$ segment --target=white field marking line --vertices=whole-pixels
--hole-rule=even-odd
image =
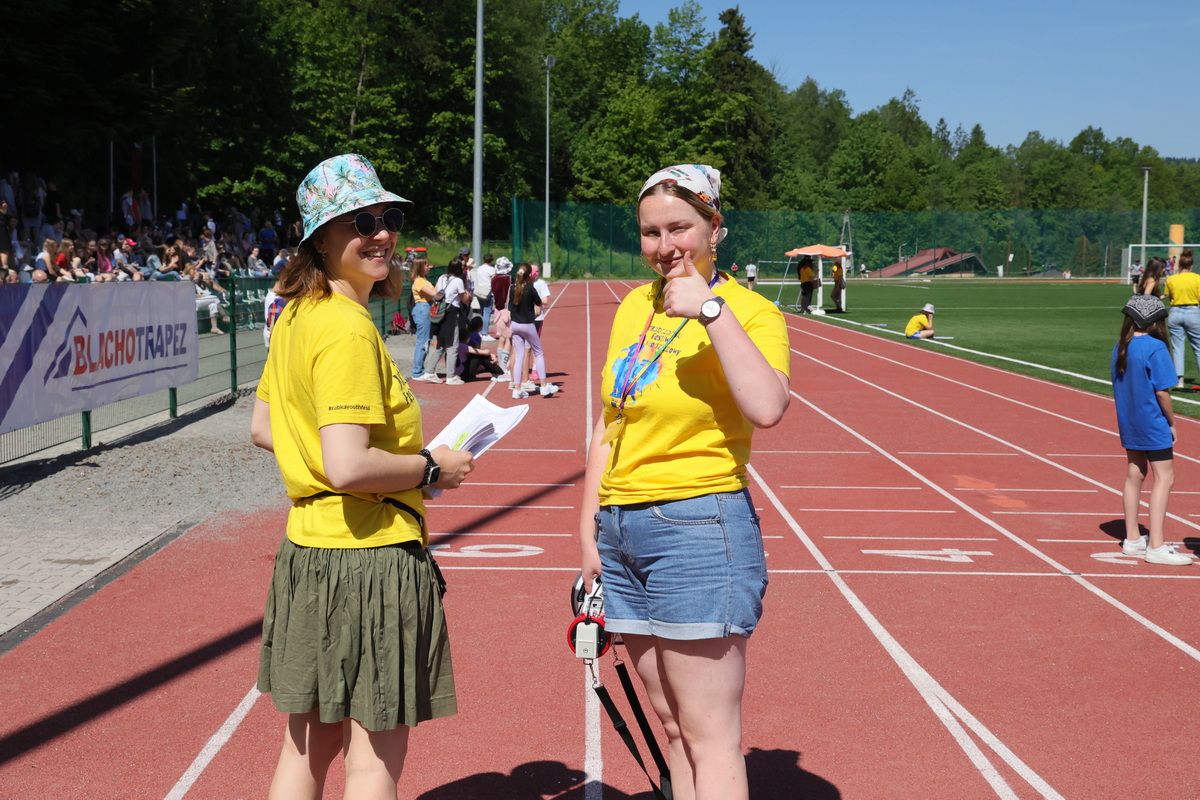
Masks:
[[[1042,488],[993,488],[989,489],[969,487],[955,487],[955,491],[1005,492],[1014,493],[1040,492],[1045,493],[1098,493],[1098,489],[1064,489]]]
[[[792,391],[798,400],[878,453],[948,500],[1030,553],[1058,570],[1067,577],[1176,647],[1194,660],[1200,661],[1200,651],[1086,580],[1031,544],[1023,540],[986,515],[968,505],[901,460],[827,412]],[[1113,494],[1121,493],[1097,481],[968,424],[931,409],[924,409],[932,414],[1027,455],[1036,460],[1063,471]],[[848,372],[794,350],[796,354],[807,358],[868,386],[872,384]],[[893,393],[887,393],[892,397],[917,407],[924,408],[917,402]],[[1193,528],[1200,529],[1199,525],[1168,513],[1171,518]]]
[[[438,537],[447,537],[454,538],[466,536],[513,537],[570,537],[574,534],[566,533],[498,533],[476,532],[464,532],[460,533],[430,533],[429,537],[431,540]]]
[[[810,454],[839,455],[843,454],[850,455],[870,455],[869,451],[840,451],[818,450],[763,450],[755,449],[754,454]]]
[[[942,510],[930,510],[890,509],[886,508],[880,509],[838,508],[797,508],[796,511],[801,512],[817,512],[884,513],[925,514],[953,514],[958,512],[952,509]]]
[[[996,372],[1009,377],[1015,377],[1025,381],[1036,382],[1063,392],[1077,394],[1092,401],[1108,402],[1109,398],[1092,392],[1058,383],[1037,376],[1018,373],[989,364],[971,361],[973,366],[986,371]],[[933,375],[944,380],[1013,402],[1012,398],[1001,395],[924,370],[919,370],[913,365],[891,359],[876,352],[857,349],[847,344],[828,339],[822,339],[826,342],[872,356],[909,369],[919,371],[924,375]],[[1039,407],[1033,407],[1043,412],[1088,427],[1113,433],[1112,431],[1058,415]],[[963,360],[951,354],[930,349],[925,351],[932,356],[959,361]],[[869,338],[873,342],[889,342],[876,337],[869,337],[867,333],[846,328],[841,328],[849,333]],[[1189,417],[1181,418],[1189,424],[1200,424],[1200,420]],[[789,326],[790,329],[812,336],[811,332]],[[849,320],[841,320],[862,327],[862,323],[856,323]],[[899,347],[907,347],[899,342],[892,342]]]
[[[559,300],[564,296],[569,288],[574,285],[572,281],[569,281],[561,285],[563,286],[562,290],[554,295],[550,305],[545,312],[544,319],[549,317],[550,314]]]
[[[599,697],[592,689],[593,680],[586,665],[581,662],[584,690],[585,717],[584,766],[585,779],[584,800],[603,800],[603,761]],[[585,306],[585,350],[584,359],[586,363],[585,380],[586,392],[585,427],[583,440],[585,453],[589,452],[593,427],[593,379],[594,371],[592,355],[592,307],[589,282],[587,286]],[[619,303],[619,299],[606,281],[605,286]],[[592,663],[596,670],[600,670],[599,659]]]
[[[1040,406],[1035,406],[1015,400],[1011,397],[987,390],[974,385],[925,370],[921,370],[913,365],[873,352],[853,348],[849,345],[829,339],[822,340],[840,347],[854,350],[858,353],[865,353],[873,357],[903,368],[919,372],[923,375],[932,375],[942,380],[977,392],[1013,403],[1027,409],[1032,409],[1062,420],[1114,436],[1119,436],[1116,432],[1109,428],[1104,428],[1054,412]],[[1082,394],[1090,398],[1102,400],[1108,399],[1093,393],[1051,382],[1044,379],[1000,369],[991,365],[971,362],[975,365],[988,370],[993,370],[1010,376],[1015,375],[1021,378],[1039,382],[1058,389]],[[815,336],[812,332],[793,327],[789,324],[788,328],[804,335]],[[1193,458],[1176,452],[1176,456],[1182,459],[1200,463],[1200,459]],[[948,354],[929,351],[947,358],[954,358]],[[1111,381],[1099,381],[1105,384],[1111,386]],[[860,332],[851,331],[863,336],[868,335]],[[1192,419],[1186,416],[1181,419],[1187,420]],[[1043,365],[1032,364],[1031,366],[1038,367]],[[1046,369],[1053,369],[1048,367],[1042,367]]]
[[[1087,458],[1126,458],[1125,454],[1115,453],[1048,453],[1046,457],[1052,457]]]
[[[999,541],[993,537],[911,537],[877,536],[833,535],[829,535],[821,537],[827,539],[862,540],[870,540],[875,541],[879,540],[892,541]]]
[[[886,629],[870,611],[794,518],[752,465],[747,465],[747,470],[825,573],[946,728],[971,762],[1000,798],[1018,800],[1015,793],[960,723],[965,722],[1015,771],[1046,798],[1064,799],[959,705]],[[951,702],[959,709],[952,713]]]
[[[973,452],[956,452],[948,451],[944,452],[936,451],[898,451],[899,455],[938,456],[969,456],[998,457],[1016,456],[1016,453],[995,453]]]
[[[1035,516],[1040,515],[1063,516],[1100,516],[1112,518],[1114,514],[1105,511],[1089,512],[1060,511],[1050,510],[1045,510],[1043,511],[992,511],[991,513],[995,515],[1020,515]]]
[[[838,569],[831,572],[841,575],[924,576],[1013,577],[1042,578],[1059,578],[1063,577],[1060,573],[1052,572],[1035,573],[1023,572],[955,571],[917,570],[903,570]],[[1140,579],[1200,580],[1200,571],[1186,571],[1171,573],[1079,573],[1079,576],[1087,578]],[[769,574],[825,575],[832,571],[817,569],[768,569]]]
[[[212,760],[228,741],[262,694],[253,686],[234,710],[208,741],[165,798],[165,800],[180,800],[184,797]]]
[[[1009,455],[1024,455],[1055,468],[1111,494],[1121,496],[1121,491],[1054,461],[1047,456],[1042,456],[974,426],[928,407],[902,395],[884,390],[872,383],[846,370],[837,367],[793,348],[791,352],[883,393],[889,397],[906,403],[966,429],[1015,451]],[[1167,517],[1198,530],[1200,526],[1168,511]],[[911,469],[907,464],[888,455],[890,459],[902,465],[906,471],[918,475],[922,482],[934,486],[931,482]],[[958,503],[952,496],[941,488],[935,486],[938,492]],[[1078,424],[1097,430],[1104,430],[1080,421]],[[1200,463],[1200,459],[1189,458],[1176,453],[1178,457],[1183,458]],[[1140,505],[1148,507],[1150,503],[1141,499]],[[1052,412],[1046,412],[1052,416],[1068,419]],[[910,451],[899,451],[900,455],[912,454]],[[839,425],[850,433],[850,429],[839,422]],[[1028,408],[1038,408],[1022,403],[1017,403]],[[851,432],[856,437],[862,439],[857,432]],[[960,383],[951,379],[944,379],[954,383]],[[1008,400],[1001,395],[993,395]],[[1022,541],[1015,537],[1014,541]],[[985,391],[984,394],[994,394]],[[876,447],[873,443],[866,442]],[[884,452],[880,447],[879,452]],[[807,401],[802,401],[810,405]]]
[[[571,483],[542,483],[520,482],[471,482],[468,486],[494,486],[517,487],[573,487],[577,484]]]
[[[920,491],[923,487],[907,486],[822,486],[800,485],[783,485],[778,488],[787,489],[820,490],[875,490]]]
[[[578,507],[571,505],[562,506],[558,505],[516,505],[514,506],[505,506],[509,509],[555,510],[571,510]],[[486,508],[493,509],[497,507],[493,504],[489,505],[471,504],[446,504],[439,503],[435,504],[431,504],[438,508],[469,509],[475,509]]]

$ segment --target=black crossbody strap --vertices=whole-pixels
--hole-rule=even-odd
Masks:
[[[410,506],[400,501],[390,497],[384,497],[381,501],[396,508],[408,514],[417,521],[423,532],[425,531],[425,520],[423,516]],[[297,499],[299,500],[314,499],[326,497],[341,496],[353,496],[346,493],[335,492],[331,491],[323,491]]]
[[[665,793],[654,782],[646,766],[635,741],[633,735],[604,685],[597,684],[593,686],[595,692],[610,718],[616,731],[647,777],[649,781],[656,800],[671,800],[668,780],[664,780],[664,784],[667,788]],[[650,744],[653,751],[658,752],[657,744]],[[636,713],[642,717],[639,703]],[[661,751],[656,758],[661,759]],[[636,704],[636,695],[632,699]]]

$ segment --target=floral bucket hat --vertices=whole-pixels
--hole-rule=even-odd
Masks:
[[[383,189],[373,165],[365,157],[355,154],[343,154],[325,160],[312,169],[301,183],[295,196],[304,225],[303,243],[323,224],[340,215],[378,203],[399,203],[411,205],[411,201]]]

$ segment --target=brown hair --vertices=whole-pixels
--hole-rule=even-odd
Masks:
[[[532,269],[529,263],[525,262],[521,262],[517,267],[513,280],[511,304],[514,307],[518,307],[522,299],[525,289],[531,280],[531,273]]]
[[[1162,292],[1162,274],[1166,268],[1165,260],[1159,257],[1153,257],[1149,261],[1136,285],[1135,294],[1146,294],[1146,285],[1151,279],[1156,282],[1152,293],[1156,296],[1161,296]]]
[[[284,299],[289,300],[302,298],[327,299],[332,293],[330,281],[334,275],[317,249],[311,236],[296,248],[295,252],[279,275],[277,295]],[[403,270],[394,259],[389,264],[388,277],[373,284],[369,297],[374,298],[398,298],[403,288]]]
[[[1193,266],[1193,252],[1191,248],[1187,248],[1182,251],[1178,260],[1178,268],[1181,270],[1190,270]]]
[[[637,206],[639,225],[640,223],[640,205],[645,198],[654,195],[670,195],[685,201],[697,211],[708,223],[715,217],[721,217],[720,213],[705,203],[692,191],[677,184],[667,183],[660,183],[649,189],[639,198]]]
[[[428,259],[424,257],[415,257],[409,268],[409,276],[410,282],[414,282],[419,277],[424,277],[427,273],[429,265]]]
[[[1125,373],[1128,347],[1134,333],[1140,330],[1132,318],[1126,315],[1123,322],[1117,348],[1117,355],[1115,363],[1116,371],[1121,374]],[[1169,341],[1166,326],[1164,319],[1159,319],[1152,323],[1144,330],[1152,336],[1167,344]]]

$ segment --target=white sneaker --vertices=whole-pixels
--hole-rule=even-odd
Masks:
[[[556,384],[548,383],[541,387],[540,392],[541,396],[546,397],[550,396],[559,391],[559,388]]]
[[[1192,564],[1192,559],[1190,556],[1178,553],[1174,545],[1170,544],[1165,544],[1159,548],[1147,548],[1144,555],[1144,559],[1146,563],[1169,565],[1188,565]]]
[[[445,381],[445,385],[455,386],[464,385],[465,381],[461,378],[456,375],[449,378]]]
[[[521,388],[514,388],[512,391],[512,398],[515,400],[524,399],[529,397],[529,393]]]
[[[511,382],[511,375],[506,371],[498,375],[493,378],[494,381],[506,381]]]
[[[431,383],[443,383],[442,379],[435,373],[426,373],[419,379]]]
[[[1145,553],[1148,545],[1148,537],[1144,534],[1137,539],[1133,540],[1125,539],[1122,544],[1122,552],[1126,555],[1141,555]]]
[[[527,392],[532,392],[538,389],[537,385],[531,380],[529,380],[520,385],[522,389]]]

